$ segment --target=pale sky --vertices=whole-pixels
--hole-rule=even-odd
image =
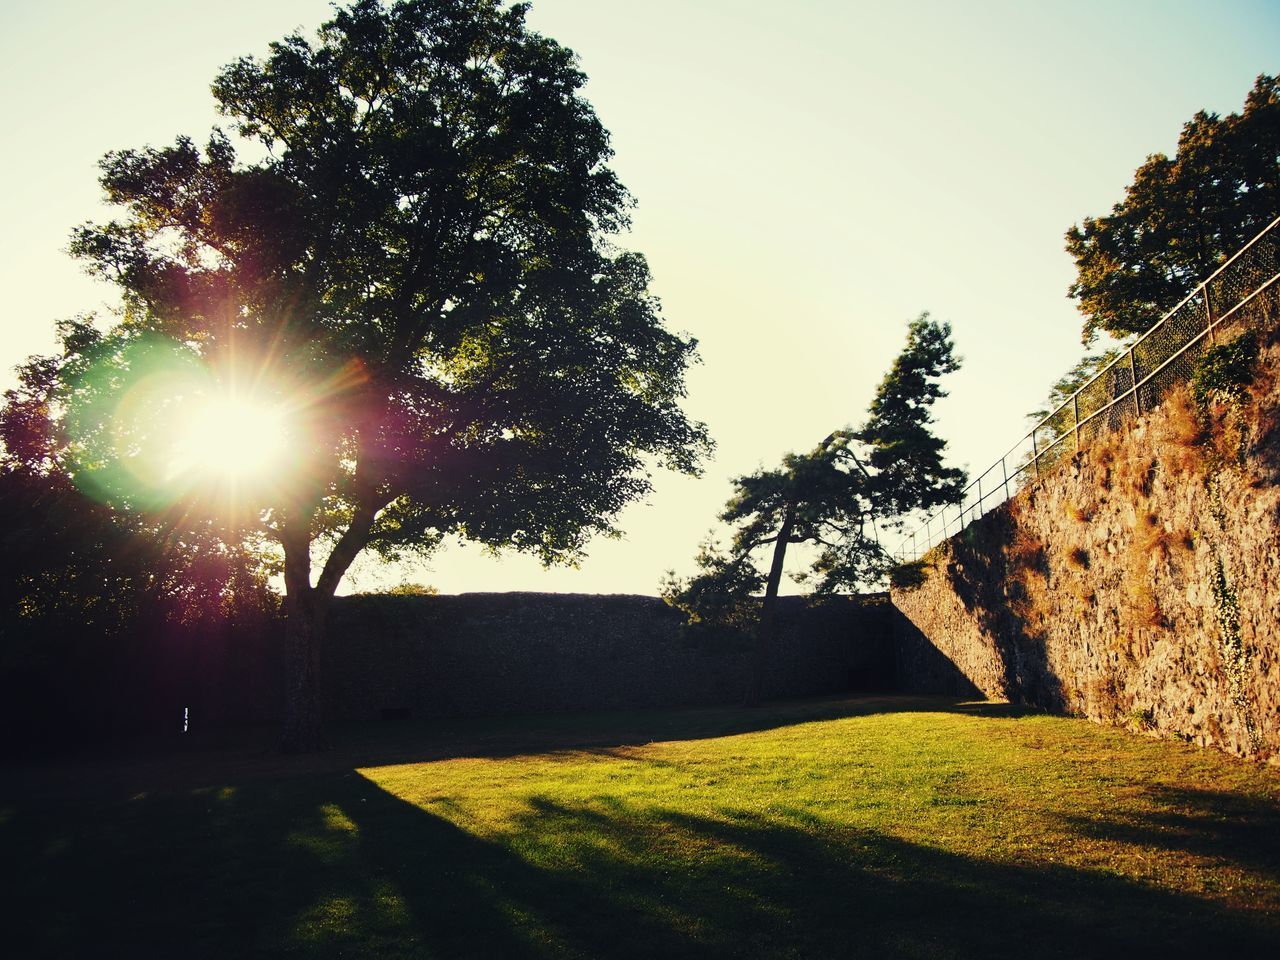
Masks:
[[[1257,74],[1280,71],[1280,2],[875,2],[808,0],[756,5],[724,0],[534,0],[529,23],[576,51],[590,80],[585,92],[613,137],[615,170],[639,201],[632,232],[619,243],[647,254],[668,325],[700,340],[702,364],[691,373],[687,411],[708,423],[719,448],[703,479],[658,475],[653,496],[622,515],[623,541],[597,541],[580,570],[544,569],[527,557],[490,558],[475,548],[448,548],[423,566],[358,565],[345,590],[413,580],[450,592],[493,590],[653,593],[664,569],[684,570],[730,492],[730,478],[810,447],[836,427],[860,422],[876,384],[901,345],[906,322],[924,309],[951,323],[964,364],[936,411],[953,463],[980,471],[1012,444],[1053,381],[1079,357],[1079,317],[1065,292],[1074,274],[1062,233],[1084,216],[1106,213],[1148,153],[1173,150],[1181,124],[1198,109],[1238,111]],[[0,89],[6,105],[0,173],[0,284],[5,292],[0,369],[52,347],[53,320],[110,304],[112,291],[87,279],[62,251],[74,224],[103,217],[94,163],[108,149],[166,144],[181,132],[201,140],[216,121],[208,86],[221,65],[299,27],[310,31],[331,9],[322,0],[114,0],[8,0],[0,9]]]

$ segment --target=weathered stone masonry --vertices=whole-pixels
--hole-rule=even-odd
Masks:
[[[932,553],[923,587],[892,592],[893,602],[909,624],[902,650],[934,648],[985,694],[1216,747],[1253,759],[1280,760],[1280,436],[1274,379],[1277,363],[1274,348],[1245,409],[1219,411],[1204,429],[1185,394],[1173,397],[1132,432],[1108,436]],[[901,676],[906,690],[939,690],[934,678],[908,669]]]

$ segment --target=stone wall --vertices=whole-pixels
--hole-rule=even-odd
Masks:
[[[616,709],[735,702],[745,694],[751,653],[744,643],[692,641],[680,628],[680,617],[656,597],[475,592],[439,597],[362,596],[339,598],[334,608],[323,667],[329,719],[375,719],[382,716],[464,716],[588,709]],[[883,598],[838,597],[811,605],[798,598],[781,599],[780,636],[770,655],[765,696],[778,698],[889,688],[894,684],[893,612]]]
[[[1206,416],[1190,399],[1189,390],[1177,391],[1133,430],[1109,434],[927,557],[926,580],[917,590],[894,590],[891,599],[906,621],[902,650],[930,646],[985,694],[1217,747],[1244,756],[1275,761],[1280,757],[1280,433],[1280,402],[1274,386],[1280,363],[1274,343],[1264,352],[1252,391],[1239,403],[1213,405]],[[907,690],[939,690],[938,679],[925,671],[905,670],[902,681]]]
[[[326,721],[473,716],[740,702],[747,688],[751,642],[692,638],[681,629],[679,616],[657,597],[476,592],[457,596],[357,596],[336,598],[321,658]],[[59,658],[51,656],[18,670],[0,662],[0,755],[35,755],[110,740],[150,739],[216,742],[239,727],[278,724],[284,705],[283,622],[264,622],[148,635]],[[811,605],[798,598],[781,599],[780,636],[769,658],[766,697],[781,698],[860,691],[881,692],[894,687],[894,611],[885,596],[833,598]]]

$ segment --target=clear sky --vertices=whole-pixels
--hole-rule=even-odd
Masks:
[[[901,345],[907,320],[924,310],[951,322],[964,365],[937,412],[954,463],[980,470],[1012,444],[1051,382],[1079,356],[1079,319],[1065,292],[1074,274],[1061,237],[1072,222],[1107,211],[1148,153],[1173,150],[1181,124],[1196,110],[1238,111],[1257,73],[1280,71],[1280,2],[876,2],[812,0],[763,5],[722,0],[534,0],[530,24],[577,51],[590,81],[585,92],[613,137],[616,170],[639,201],[633,230],[621,243],[648,255],[668,324],[699,339],[703,364],[692,372],[687,410],[708,423],[720,447],[704,479],[659,476],[652,497],[623,514],[624,540],[597,542],[581,569],[544,571],[534,560],[451,547],[426,565],[387,570],[365,563],[354,569],[347,590],[409,579],[448,591],[505,590],[653,593],[665,568],[689,569],[696,546],[730,492],[729,478],[816,443],[833,428],[861,420],[875,385]],[[5,100],[0,176],[0,286],[4,291],[0,369],[52,346],[52,321],[111,302],[111,290],[87,280],[62,251],[75,223],[102,217],[94,162],[108,149],[167,143],[180,132],[202,138],[216,119],[208,86],[220,66],[296,28],[312,29],[330,12],[323,0],[113,0],[8,0],[0,9],[0,94]]]

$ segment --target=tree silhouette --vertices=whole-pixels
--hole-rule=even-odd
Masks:
[[[924,314],[909,324],[906,345],[879,385],[862,428],[834,431],[809,453],[785,455],[781,466],[735,478],[734,493],[719,519],[736,527],[728,553],[709,541],[695,560],[699,572],[686,580],[669,575],[661,590],[666,601],[684,612],[691,623],[740,628],[754,619],[755,604],[750,595],[763,586],[750,688],[745,695],[749,705],[759,702],[768,651],[775,637],[777,598],[790,544],[814,543],[819,550],[806,576],[821,594],[880,580],[889,570],[890,558],[879,538],[880,529],[914,510],[957,502],[965,485],[964,471],[942,465],[945,442],[931,432],[931,405],[945,394],[937,380],[958,368],[949,325],[937,323]],[[754,552],[772,546],[769,572],[762,578],[752,558]]]
[[[105,340],[126,375],[131,348],[161,334],[222,377],[285,383],[293,390],[298,448],[287,481],[253,518],[283,550],[289,673],[285,748],[310,750],[320,742],[319,651],[331,598],[356,554],[430,550],[448,535],[534,553],[547,563],[578,559],[592,534],[611,534],[617,511],[649,490],[652,466],[693,473],[710,440],[678,407],[696,344],[664,329],[643,256],[611,247],[608,237],[626,227],[632,200],[609,167],[609,136],[580,92],[585,81],[572,52],[525,27],[526,4],[505,9],[495,0],[363,0],[338,10],[313,41],[294,34],[272,45],[266,59],[243,58],[221,71],[212,90],[232,133],[215,130],[202,151],[187,137],[166,148],[112,152],[101,161],[101,184],[123,217],[76,231],[71,251],[124,291],[124,318]],[[87,416],[80,421],[81,477],[109,469],[108,438]]]

